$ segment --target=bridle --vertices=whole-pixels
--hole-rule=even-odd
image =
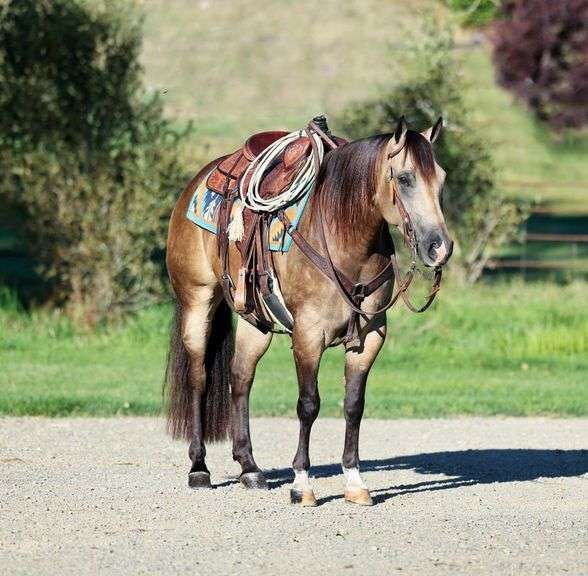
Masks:
[[[278,213],[278,217],[293,240],[305,256],[328,278],[332,281],[343,299],[352,312],[348,325],[345,343],[353,340],[360,316],[366,320],[388,311],[401,297],[408,309],[415,313],[422,313],[430,307],[441,287],[442,271],[440,266],[435,267],[434,280],[426,300],[419,308],[412,303],[408,291],[417,269],[418,250],[415,232],[409,215],[398,193],[391,173],[390,178],[393,189],[393,203],[397,206],[402,222],[402,231],[405,244],[411,249],[412,260],[406,275],[402,275],[396,256],[393,240],[392,241],[392,252],[386,265],[375,277],[365,282],[352,282],[334,265],[327,244],[322,215],[317,219],[322,254],[312,247],[290,221],[282,209]],[[393,277],[399,287],[392,293],[388,302],[376,310],[370,312],[361,309],[362,301],[372,294]],[[318,133],[331,148],[339,147],[322,129],[311,121],[306,131]],[[399,153],[403,148],[403,143],[388,159]]]

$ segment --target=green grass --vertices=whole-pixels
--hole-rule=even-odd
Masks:
[[[235,147],[250,133],[266,129],[302,127],[314,114],[325,112],[333,113],[351,100],[375,94],[389,70],[385,62],[390,60],[387,45],[402,42],[402,35],[409,34],[417,12],[442,9],[437,0],[414,0],[410,3],[378,0],[336,0],[291,2],[287,0],[232,0],[228,3],[205,0],[150,0],[145,6],[145,46],[143,55],[148,85],[162,93],[170,116],[177,119],[194,119],[201,138],[217,152]]]
[[[516,282],[465,289],[446,285],[438,303],[425,315],[415,316],[396,308],[389,316],[389,338],[372,372],[368,386],[367,415],[381,417],[433,417],[464,414],[548,415],[577,416],[588,414],[588,310],[584,305],[588,297],[588,284],[577,282],[564,287],[539,283],[531,285]],[[165,360],[170,308],[165,306],[149,308],[119,327],[101,329],[89,335],[75,330],[63,317],[40,311],[28,315],[6,301],[0,310],[0,391],[0,414],[72,415],[155,414],[161,410],[161,383]],[[260,365],[252,397],[254,415],[295,415],[296,383],[288,338],[277,336]],[[341,415],[343,395],[342,372],[343,352],[339,348],[327,351],[319,374],[323,415]]]

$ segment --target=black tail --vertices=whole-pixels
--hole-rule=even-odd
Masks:
[[[206,384],[201,406],[201,414],[204,440],[210,442],[221,441],[229,437],[230,427],[230,364],[234,345],[231,312],[227,304],[223,301],[216,310],[211,325],[211,332],[207,343],[204,366],[206,377]],[[167,394],[168,430],[174,439],[192,439],[194,427],[194,411],[193,407],[195,388],[191,377],[192,371],[190,358],[182,338],[182,306],[177,302],[170,337],[170,343],[165,380]]]

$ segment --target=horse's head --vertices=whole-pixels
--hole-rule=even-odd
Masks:
[[[441,117],[434,126],[422,133],[408,130],[403,117],[384,150],[381,164],[383,172],[381,181],[376,198],[376,202],[384,217],[389,223],[401,227],[409,237],[409,241],[414,241],[419,257],[426,266],[442,266],[450,258],[453,248],[453,242],[449,234],[442,210],[442,200],[441,195],[446,173],[435,161],[432,145],[440,133],[442,122]]]

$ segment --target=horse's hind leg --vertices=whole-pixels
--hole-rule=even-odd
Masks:
[[[213,313],[214,303],[212,291],[201,289],[197,302],[184,311],[182,337],[190,358],[190,380],[193,387],[193,431],[189,449],[189,456],[192,463],[189,475],[189,484],[191,488],[210,487],[210,474],[205,462],[206,450],[204,442],[203,415],[203,399],[206,383],[206,374],[204,368],[207,342],[210,334],[210,321]]]
[[[318,415],[320,408],[320,398],[318,390],[318,370],[324,347],[324,338],[323,333],[311,328],[306,330],[300,323],[293,334],[293,346],[299,389],[299,397],[297,405],[297,412],[300,424],[298,448],[293,463],[295,478],[290,493],[290,503],[306,506],[316,506],[316,500],[308,474],[310,466],[309,447],[311,428]]]
[[[227,436],[229,414],[228,395],[228,366],[232,345],[232,332],[230,311],[225,303],[220,301],[218,290],[211,286],[200,286],[190,291],[189,296],[178,300],[176,327],[172,340],[168,367],[169,403],[168,425],[174,438],[185,438],[190,441],[189,454],[192,463],[189,476],[189,485],[194,488],[210,487],[210,475],[205,462],[206,451],[204,439],[217,440]]]
[[[346,424],[345,442],[342,465],[346,480],[345,497],[346,501],[363,505],[371,505],[372,501],[369,491],[362,479],[359,472],[359,434],[361,420],[363,416],[367,378],[374,361],[381,348],[385,338],[385,317],[375,319],[373,328],[365,337],[363,349],[359,351],[352,348],[347,349],[345,367],[345,394],[344,409]]]
[[[253,457],[249,426],[249,398],[257,364],[259,360],[266,351],[271,341],[272,333],[264,334],[244,320],[239,318],[236,331],[235,346],[235,351],[231,365],[232,428],[233,446],[233,457],[241,466],[242,472],[240,478],[242,484],[248,488],[268,488],[265,479]]]

